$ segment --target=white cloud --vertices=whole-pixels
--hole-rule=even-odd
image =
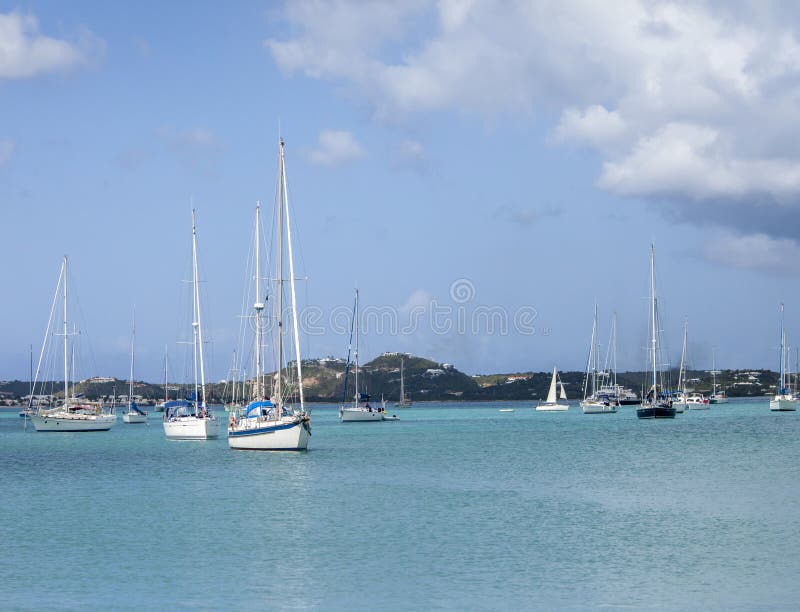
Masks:
[[[317,148],[311,151],[308,158],[314,163],[324,165],[333,166],[348,162],[363,156],[364,154],[364,149],[355,139],[351,132],[339,130],[323,130],[319,135]]]
[[[800,244],[794,240],[782,238],[774,238],[762,233],[746,235],[725,231],[706,241],[703,248],[705,257],[710,261],[743,270],[762,272],[777,276],[800,276]]]
[[[0,140],[0,166],[4,165],[10,159],[14,152],[16,146],[14,141],[8,140]]]
[[[4,14],[0,13],[0,79],[27,78],[36,76],[43,73],[68,69],[89,62],[91,52],[100,52],[104,44],[87,30],[81,31],[79,44],[75,44],[43,35],[39,31],[39,24],[35,16],[11,12]]]
[[[502,3],[502,10],[491,0],[444,0],[436,7],[425,2],[378,3],[317,1],[288,3],[284,15],[295,34],[290,39],[265,42],[280,69],[334,82],[360,102],[368,102],[378,118],[412,117],[414,113],[444,110],[492,117],[540,111],[561,116],[551,135],[554,142],[576,144],[597,150],[603,163],[598,185],[615,193],[660,199],[665,196],[696,201],[728,199],[740,202],[755,197],[797,206],[800,201],[800,149],[800,123],[796,119],[800,96],[800,48],[796,19],[787,18],[791,4],[693,3],[647,0],[536,2]]]
[[[419,313],[427,311],[434,298],[429,292],[423,289],[417,289],[411,294],[403,305],[399,306],[398,310],[403,314],[407,315],[412,312]]]

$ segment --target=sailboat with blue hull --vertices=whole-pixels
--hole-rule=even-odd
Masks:
[[[260,205],[256,207],[255,254],[255,302],[253,306],[255,327],[255,379],[254,397],[239,415],[235,412],[230,415],[228,427],[229,448],[243,450],[306,450],[311,434],[310,414],[305,409],[304,400],[295,286],[295,279],[291,235],[291,229],[285,171],[284,142],[281,138],[279,149],[279,167],[277,209],[276,296],[275,305],[277,362],[271,394],[268,398],[262,373],[264,356],[263,349],[264,324],[263,313],[267,301],[261,296]],[[287,282],[284,278],[284,225],[286,236],[286,253],[288,257],[288,267],[295,359],[292,368],[284,367],[284,316],[283,295]],[[295,389],[300,406],[291,405]],[[292,369],[296,378],[290,381],[287,375]]]

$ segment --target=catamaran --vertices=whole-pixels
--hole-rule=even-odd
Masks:
[[[609,351],[606,356],[606,367],[600,372],[599,365],[600,346],[597,342],[598,332],[597,304],[595,308],[589,354],[584,382],[584,397],[580,404],[584,414],[616,413],[619,404],[616,394],[616,380],[612,387],[609,380],[604,386],[603,382],[607,377],[609,355],[615,343],[615,333],[616,323],[614,318],[612,322],[611,340],[609,344]],[[589,383],[591,379],[591,393],[589,393]]]
[[[560,399],[566,401],[567,399],[563,383],[557,376],[557,367],[554,368],[547,397],[545,403],[540,403],[534,408],[538,411],[567,411],[570,406],[566,403],[558,403],[556,393],[558,383],[560,386]]]
[[[675,418],[676,411],[669,398],[664,391],[663,374],[660,370],[659,365],[660,351],[658,345],[659,332],[657,303],[655,283],[654,247],[651,243],[650,264],[650,314],[649,327],[651,332],[649,357],[652,367],[652,384],[648,392],[642,401],[641,405],[637,410],[637,418],[644,419]]]
[[[135,352],[135,312],[134,310],[131,341],[131,351],[130,374],[128,400],[128,407],[127,411],[123,413],[123,422],[131,424],[142,423],[147,423],[147,412],[140,409],[133,399],[133,384],[134,374]]]
[[[255,301],[253,305],[255,367],[254,396],[238,416],[236,412],[230,415],[228,429],[229,448],[244,450],[306,450],[311,433],[310,415],[305,408],[297,312],[291,228],[285,170],[284,141],[280,138],[279,149],[279,167],[277,205],[277,234],[275,307],[277,359],[271,395],[267,394],[263,378],[263,342],[264,328],[263,313],[268,298],[262,298],[261,282],[260,227],[260,205],[256,206],[255,255]],[[284,253],[284,225],[286,236],[286,253],[288,257],[288,267],[295,359],[293,368],[284,367],[284,308],[283,303],[285,286],[283,257]],[[296,391],[299,407],[291,405]],[[292,381],[289,376],[291,369],[296,377]]]
[[[781,320],[780,331],[780,363],[778,391],[769,404],[771,411],[796,411],[798,401],[787,387],[787,382],[786,367],[787,363],[786,336],[784,329],[784,304],[780,303]]]
[[[354,367],[354,386],[355,390],[352,404],[346,404],[347,398],[350,355],[349,349],[345,375],[342,404],[339,411],[339,415],[342,422],[378,422],[383,421],[383,409],[370,405],[370,394],[359,392],[359,292],[356,288],[351,329],[351,339],[355,334]]]
[[[73,325],[73,331],[69,333],[67,284],[68,272],[68,259],[64,256],[41,351],[34,379],[34,383],[28,406],[31,420],[36,431],[65,431],[69,432],[90,431],[105,431],[110,429],[116,421],[115,415],[104,411],[101,403],[86,401],[81,395],[75,394],[74,388],[70,391],[70,338],[78,334]],[[44,355],[47,347],[59,292],[63,301],[63,332],[64,399],[61,405],[55,405],[48,407],[38,407],[33,411],[33,398],[39,378]],[[74,344],[72,350],[72,372],[74,380]]]
[[[192,293],[193,302],[192,313],[194,392],[185,400],[178,400],[173,404],[166,402],[163,418],[164,433],[168,439],[201,440],[217,438],[219,434],[219,421],[213,411],[208,405],[206,398],[205,381],[204,350],[201,317],[196,232],[195,211],[192,210]]]

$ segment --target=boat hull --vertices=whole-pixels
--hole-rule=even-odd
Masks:
[[[56,415],[32,415],[30,418],[36,431],[53,432],[53,431],[70,432],[95,431],[109,431],[116,421],[116,417],[112,415]]]
[[[343,422],[379,422],[383,421],[383,414],[382,412],[348,408],[342,408],[340,411],[340,417]]]
[[[709,403],[712,404],[719,404],[728,403],[728,397],[724,397],[716,398],[713,397],[709,399]]]
[[[596,402],[581,402],[581,407],[584,414],[609,414],[617,412],[617,406],[613,404],[608,404]]]
[[[684,402],[673,402],[673,408],[675,409],[676,413],[684,413],[688,405]]]
[[[770,411],[796,411],[797,408],[798,400],[792,399],[782,399],[777,398],[770,400]]]
[[[163,422],[164,430],[165,434],[168,439],[181,440],[204,440],[217,438],[219,434],[219,420],[215,417],[205,417],[185,416],[183,417],[177,417]]]
[[[135,412],[123,413],[123,422],[131,424],[139,424],[147,422],[147,414],[141,414]]]
[[[654,406],[646,406],[644,405],[637,409],[637,417],[640,419],[665,419],[669,418],[674,419],[677,411],[671,406],[658,405]]]
[[[535,409],[536,411],[559,412],[566,411],[569,409],[569,405],[565,404],[551,403],[544,403],[536,406]]]
[[[310,426],[307,421],[297,420],[287,422],[265,421],[253,418],[243,420],[230,428],[228,432],[228,443],[230,448],[240,450],[307,450],[310,435]]]

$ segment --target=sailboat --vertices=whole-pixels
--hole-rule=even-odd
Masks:
[[[404,359],[405,358],[401,357],[400,372],[400,399],[395,406],[400,407],[410,407],[412,404],[412,400],[407,396],[405,392],[404,379]]]
[[[602,385],[602,381],[606,375],[606,370],[599,371],[599,360],[600,348],[597,342],[598,333],[597,304],[595,308],[589,354],[584,382],[584,398],[580,403],[582,410],[584,414],[593,414],[616,413],[619,404],[616,394],[616,389],[611,387]],[[612,334],[609,351],[615,342],[615,320],[612,324]],[[589,380],[591,380],[591,393],[587,395],[589,388]]]
[[[260,256],[260,205],[256,205],[255,251],[255,301],[253,305],[255,327],[254,342],[256,367],[254,397],[244,408],[240,417],[235,412],[230,415],[228,429],[229,448],[244,450],[306,450],[311,433],[310,414],[305,410],[296,298],[291,228],[285,170],[284,141],[280,138],[279,149],[279,169],[277,202],[276,301],[275,305],[277,360],[271,396],[267,396],[263,378],[263,339],[264,327],[263,314],[266,304],[266,298],[262,302]],[[286,253],[288,257],[288,268],[295,356],[294,367],[296,379],[291,381],[283,374],[289,372],[289,367],[284,368],[284,313],[283,298],[285,281],[283,260],[284,250],[284,224],[286,233]],[[293,387],[295,383],[299,401],[299,408],[292,407]]]
[[[383,420],[383,409],[371,407],[369,394],[359,392],[359,292],[356,288],[351,329],[351,338],[355,334],[354,367],[354,383],[355,391],[352,404],[346,405],[350,356],[349,351],[346,369],[342,404],[340,408],[339,415],[342,422],[378,422]]]
[[[67,283],[68,273],[68,259],[64,256],[54,298],[36,371],[33,388],[35,392],[41,369],[42,362],[49,337],[59,290],[63,301],[63,332],[64,400],[61,405],[46,407],[39,407],[32,412],[34,392],[29,401],[30,417],[36,431],[66,431],[70,432],[87,431],[105,431],[110,429],[116,421],[114,414],[106,413],[99,402],[90,402],[70,392],[70,362],[68,357],[70,353],[70,337],[77,335],[77,331],[69,332],[67,311],[68,301]],[[73,348],[73,374],[74,376],[74,345]]]
[[[158,413],[164,411],[169,400],[168,381],[168,347],[169,346],[165,345],[164,366],[164,400],[160,402],[155,405],[154,411]]]
[[[715,357],[716,349],[712,349],[712,392],[709,398],[709,404],[718,404],[727,403],[728,399],[724,390],[719,387],[716,382],[716,375],[720,372],[716,370]]]
[[[648,393],[643,397],[641,405],[637,410],[637,418],[644,419],[674,418],[676,413],[671,401],[664,392],[663,380],[658,380],[664,376],[659,370],[659,353],[658,340],[659,336],[657,302],[655,284],[654,247],[651,243],[650,264],[650,319],[649,324],[651,335],[649,357],[652,367],[652,384]]]
[[[786,335],[784,329],[784,306],[782,302],[780,305],[781,318],[780,333],[780,365],[778,389],[776,394],[769,404],[771,411],[796,411],[798,401],[787,387],[787,383],[786,366],[787,362],[786,341]]]
[[[131,424],[138,423],[147,423],[147,412],[140,409],[133,399],[133,384],[134,374],[135,352],[135,310],[134,312],[131,342],[131,353],[130,374],[128,400],[128,407],[127,411],[123,413],[123,422]]]
[[[685,319],[681,359],[679,369],[677,386],[675,395],[673,397],[672,404],[677,413],[683,413],[687,406],[687,402],[686,383],[685,379],[686,375],[685,369],[686,365],[687,339],[688,331],[688,319]]]
[[[219,422],[214,413],[208,406],[206,399],[203,337],[201,319],[195,213],[193,208],[192,213],[192,291],[193,304],[192,309],[194,390],[189,398],[166,403],[163,418],[164,433],[168,439],[201,440],[217,438],[219,434]]]
[[[558,403],[556,393],[557,387],[557,383],[560,384],[560,400],[567,400],[567,398],[563,383],[558,379],[557,372],[557,367],[554,368],[547,397],[545,403],[540,403],[535,407],[536,411],[567,411],[570,406],[566,403]]]

